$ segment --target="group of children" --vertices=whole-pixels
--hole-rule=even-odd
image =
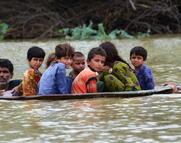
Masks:
[[[27,55],[27,59],[29,64],[29,68],[25,72],[22,81],[10,88],[6,88],[5,90],[12,90],[13,95],[22,95],[26,96],[35,95],[67,94],[71,93],[74,94],[86,93],[105,92],[127,91],[144,90],[154,89],[154,82],[151,69],[146,66],[144,62],[146,61],[147,56],[147,52],[145,48],[141,47],[134,47],[130,52],[130,59],[134,69],[124,60],[120,57],[116,48],[114,44],[110,42],[105,42],[96,47],[91,49],[87,56],[87,60],[85,60],[85,56],[80,52],[75,52],[73,47],[67,43],[56,45],[54,53],[50,54],[47,60],[46,65],[46,70],[41,74],[39,70],[43,62],[45,57],[45,53],[43,49],[35,46],[28,49]],[[0,59],[0,86],[3,82],[7,81],[8,84],[13,75],[12,63],[7,59]],[[67,77],[66,70],[68,68],[72,68],[72,70]],[[9,68],[8,64],[3,64],[3,61],[9,62],[11,66]],[[4,90],[0,89],[0,95]],[[8,74],[9,76],[5,75]]]

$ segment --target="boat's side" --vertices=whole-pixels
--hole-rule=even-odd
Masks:
[[[168,94],[172,92],[172,88],[168,86],[163,86],[165,87],[160,87],[153,90],[148,90],[134,91],[116,92],[109,92],[95,93],[77,94],[66,94],[56,95],[58,94],[53,95],[49,95],[33,96],[2,96],[1,95],[0,100],[64,100],[77,99],[81,99],[98,98],[131,98],[135,97],[150,96],[154,94]]]

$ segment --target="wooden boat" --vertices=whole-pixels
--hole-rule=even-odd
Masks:
[[[109,92],[95,93],[77,94],[56,94],[52,95],[30,96],[0,96],[0,100],[65,100],[82,99],[99,98],[131,98],[135,97],[150,96],[154,94],[168,94],[172,93],[172,88],[169,86],[161,86],[159,87],[154,88],[156,89],[150,90],[133,91],[115,92]]]

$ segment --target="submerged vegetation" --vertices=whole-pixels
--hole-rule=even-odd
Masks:
[[[105,0],[98,0],[94,1],[82,0],[49,0],[45,1],[41,0],[30,0],[32,1],[24,0],[11,0],[5,1],[1,0],[0,3],[1,7],[0,14],[0,20],[8,24],[10,29],[5,33],[5,38],[44,38],[63,37],[75,39],[82,39],[95,38],[99,39],[104,38],[108,38],[112,39],[117,38],[129,37],[133,35],[144,36],[151,34],[164,34],[181,33],[181,0]],[[89,24],[90,20],[93,23]]]
[[[108,35],[105,31],[105,27],[104,29],[103,23],[99,23],[97,27],[97,29],[93,29],[92,25],[93,25],[92,21],[87,27],[85,24],[83,26],[79,26],[74,28],[64,28],[59,30],[60,34],[64,36],[62,37],[66,39],[76,40],[80,40],[91,39],[95,40],[110,39],[114,39],[129,38],[133,38],[133,36],[129,35],[126,31],[122,30],[120,30],[116,29],[111,32]]]
[[[83,26],[79,26],[74,28],[63,28],[59,30],[59,32],[62,36],[60,37],[63,38],[73,40],[84,40],[88,39],[95,40],[105,40],[105,39],[110,40],[126,38],[132,39],[130,38],[142,38],[150,36],[149,32],[151,32],[148,29],[147,33],[142,33],[140,32],[135,35],[134,36],[129,34],[124,30],[120,29],[116,29],[107,34],[104,27],[103,23],[99,23],[96,28],[93,28],[93,24],[91,21],[90,23],[87,27],[85,24]]]

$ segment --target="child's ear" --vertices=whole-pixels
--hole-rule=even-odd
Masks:
[[[86,63],[87,61],[87,64],[88,66],[90,62],[87,58]]]
[[[12,79],[14,74],[15,73],[11,73],[10,79]]]

